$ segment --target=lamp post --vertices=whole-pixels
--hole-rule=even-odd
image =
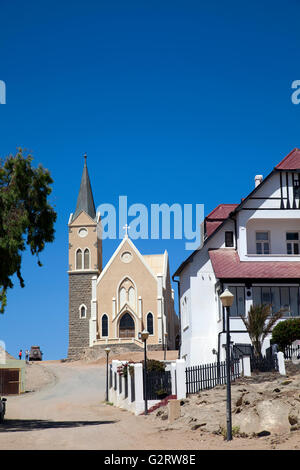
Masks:
[[[224,292],[220,295],[220,299],[224,308],[226,312],[226,365],[227,387],[226,415],[227,425],[227,441],[232,440],[232,427],[231,404],[231,380],[230,347],[230,307],[233,305],[234,295],[226,288]]]
[[[166,360],[167,343],[167,341],[168,334],[166,331],[164,334],[165,339],[164,350],[164,360]]]
[[[105,347],[106,357],[106,402],[108,402],[108,359],[110,351],[110,349],[108,346],[106,349]]]
[[[144,343],[144,393],[145,411],[145,415],[149,414],[148,413],[148,409],[147,392],[147,345],[146,345],[148,337],[149,337],[149,333],[148,331],[144,329],[141,333],[141,338]]]

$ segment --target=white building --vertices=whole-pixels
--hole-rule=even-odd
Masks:
[[[271,304],[274,312],[284,307],[287,312],[285,317],[296,317],[300,315],[299,297],[300,279],[300,188],[300,149],[295,149],[286,156],[265,179],[260,175],[255,176],[254,190],[239,204],[220,204],[204,219],[204,237],[200,249],[193,252],[181,265],[173,276],[173,280],[177,280],[179,288],[181,331],[181,340],[180,357],[185,358],[188,366],[204,363],[215,362],[217,353],[221,361],[225,359],[225,316],[218,296],[228,287],[235,297],[230,319],[231,341],[235,344],[252,344],[240,316],[246,315],[252,304]],[[269,346],[269,340],[266,340],[263,349]]]

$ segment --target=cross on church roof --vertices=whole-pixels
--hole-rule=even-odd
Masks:
[[[128,238],[128,229],[131,227],[127,224],[124,224],[126,225],[122,227],[125,229],[125,238]]]

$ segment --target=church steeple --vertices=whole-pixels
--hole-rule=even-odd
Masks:
[[[95,205],[94,202],[91,185],[86,162],[87,156],[85,153],[84,158],[84,166],[82,175],[80,188],[77,200],[76,210],[75,211],[72,218],[72,221],[79,215],[81,211],[85,211],[92,219],[95,219],[96,215]]]

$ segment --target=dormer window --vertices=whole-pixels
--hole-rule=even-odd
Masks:
[[[297,255],[299,254],[299,233],[297,232],[287,232],[286,234],[286,238],[287,254],[290,255],[292,254]]]
[[[270,254],[270,247],[269,236],[269,232],[256,232],[256,254],[263,255]]]

